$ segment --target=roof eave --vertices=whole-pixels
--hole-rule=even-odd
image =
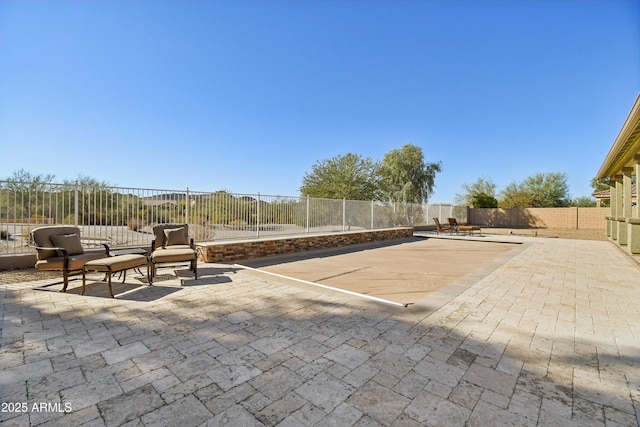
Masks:
[[[621,173],[622,168],[631,164],[635,155],[640,151],[640,93],[636,99],[631,110],[609,152],[606,157],[595,179],[611,178]]]

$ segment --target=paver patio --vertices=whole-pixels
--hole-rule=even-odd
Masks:
[[[86,296],[31,289],[34,283],[3,286],[1,291],[2,315],[0,347],[0,423],[9,426],[219,426],[305,426],[488,426],[486,425],[638,426],[640,416],[640,266],[611,242],[515,237],[506,238],[524,242],[523,249],[494,270],[467,276],[406,310],[292,282],[231,265],[207,264],[199,265],[199,281],[193,281],[187,273],[178,280],[157,281],[152,288],[113,284],[117,299],[109,299],[105,284],[88,285]]]

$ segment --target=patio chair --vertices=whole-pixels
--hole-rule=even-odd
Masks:
[[[195,248],[194,239],[188,235],[188,224],[160,224],[153,227],[155,238],[152,242],[150,260],[150,271],[149,282],[152,283],[156,273],[156,266],[159,264],[168,264],[190,262],[190,269],[194,274],[197,281],[197,252]]]
[[[441,231],[443,232],[447,231],[447,232],[451,233],[451,229],[449,225],[447,224],[441,224],[438,218],[436,217],[433,218],[433,219],[436,225],[436,230],[438,235]]]
[[[457,222],[456,218],[448,218],[448,222],[451,230],[455,232],[457,234],[460,232],[467,232],[469,236],[473,235],[475,230],[476,231],[481,232],[481,227],[479,226],[465,225],[461,225]]]
[[[35,244],[35,248],[37,252],[35,268],[39,270],[50,271],[62,271],[63,277],[63,287],[61,292],[66,292],[70,272],[81,272],[86,262],[96,259],[104,258],[109,256],[109,248],[107,244],[103,244],[105,249],[100,251],[85,252],[81,244],[80,229],[74,226],[46,226],[33,229],[30,233],[31,241]]]
[[[459,230],[459,225],[456,219],[457,218],[447,218],[447,219],[450,229],[452,233],[454,232],[457,234]]]

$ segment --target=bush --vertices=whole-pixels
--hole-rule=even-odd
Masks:
[[[9,234],[7,230],[0,230],[0,239],[5,240],[7,240],[9,238]]]
[[[127,221],[127,226],[129,230],[136,231],[141,231],[141,230],[145,225],[144,221],[140,219],[132,218]]]
[[[194,240],[198,241],[202,241],[213,240],[215,236],[215,233],[210,227],[197,224],[194,224],[189,226],[189,231]]]

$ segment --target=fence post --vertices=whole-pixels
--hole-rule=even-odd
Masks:
[[[342,219],[342,229],[343,233],[345,231],[346,221],[346,198],[343,198],[343,204],[342,208],[343,212]]]
[[[78,180],[75,181],[74,198],[74,225],[78,227],[78,215],[79,199],[78,201],[79,193],[78,189],[79,185]]]
[[[257,218],[256,219],[256,235],[258,239],[260,236],[260,209],[261,205],[260,198],[260,193],[258,193],[256,213]]]
[[[372,200],[371,203],[371,230],[375,229],[374,228],[374,200]]]
[[[189,189],[187,186],[186,191],[185,212],[185,223],[188,224],[189,224]]]
[[[307,194],[306,201],[306,231],[308,235],[310,232],[310,199],[308,195]]]

